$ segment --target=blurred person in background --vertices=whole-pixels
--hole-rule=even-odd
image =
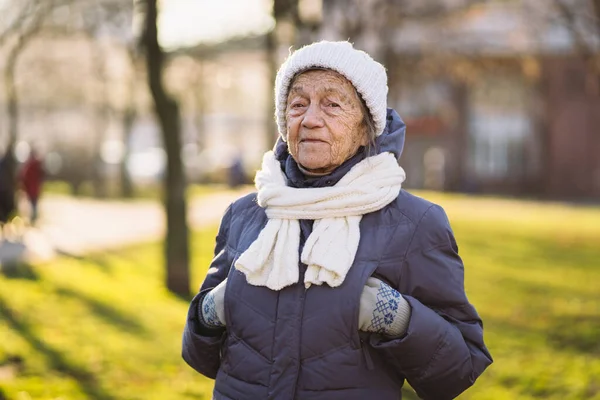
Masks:
[[[291,54],[281,67],[276,77],[276,117],[280,136],[273,150],[266,153],[255,180],[258,193],[247,195],[230,205],[223,218],[216,240],[215,255],[202,287],[191,303],[183,336],[183,359],[200,373],[215,380],[213,399],[400,399],[405,378],[423,399],[452,399],[471,386],[492,361],[484,342],[481,320],[464,292],[463,264],[444,209],[401,189],[406,174],[398,163],[404,144],[405,124],[394,110],[387,108],[387,75],[383,66],[347,42],[320,42],[311,44]]]
[[[32,226],[36,223],[38,216],[38,203],[42,188],[44,177],[45,175],[42,162],[37,153],[33,148],[31,150],[28,158],[22,167],[19,178],[21,186],[27,198],[30,208],[30,222]]]
[[[10,174],[11,174],[6,154],[5,156],[0,156],[0,236],[3,240],[5,237],[5,226],[10,220],[16,209],[14,193],[12,180]]]
[[[246,174],[244,169],[242,155],[238,153],[234,158],[231,164],[228,169],[228,183],[231,188],[236,188],[246,183]]]

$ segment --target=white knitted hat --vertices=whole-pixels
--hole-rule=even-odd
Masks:
[[[371,58],[367,53],[353,48],[352,44],[346,41],[333,42],[327,41],[321,41],[306,46],[292,53],[281,66],[276,76],[275,89],[275,112],[279,132],[283,140],[287,140],[287,131],[285,113],[287,102],[288,93],[292,79],[299,73],[312,68],[321,68],[334,70],[348,79],[353,85],[361,96],[370,112],[375,125],[376,136],[380,135],[385,128],[387,112],[387,77],[385,67]]]

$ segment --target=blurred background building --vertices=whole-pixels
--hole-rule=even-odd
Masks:
[[[598,15],[591,2],[514,1],[488,2],[449,1],[441,2],[405,2],[405,10],[382,4],[378,10],[375,0],[356,3],[354,14],[348,13],[349,2],[341,1],[324,2],[325,19],[336,22],[323,25],[322,37],[340,39],[356,36],[356,43],[384,61],[390,76],[390,105],[398,110],[408,124],[407,146],[402,159],[410,186],[458,191],[511,194],[561,198],[600,198],[600,134],[598,112],[600,106],[598,70],[586,64],[586,58],[598,53]],[[381,23],[385,19],[390,24],[383,37]],[[362,18],[362,27],[350,26]]]
[[[313,40],[350,40],[387,66],[389,77],[389,106],[395,108],[407,123],[407,141],[401,163],[407,172],[407,187],[550,198],[586,200],[600,200],[600,13],[598,1],[574,0],[388,0],[353,0],[241,1],[220,7],[210,2],[162,1],[161,40],[169,55],[165,83],[181,104],[182,160],[191,182],[225,181],[227,165],[240,156],[249,174],[258,166],[263,152],[272,146],[276,138],[272,100],[274,72],[290,50]],[[0,152],[7,148],[13,135],[16,159],[24,161],[32,145],[43,153],[50,177],[69,182],[75,192],[82,185],[92,185],[96,194],[112,193],[116,187],[155,181],[163,173],[166,158],[145,80],[145,72],[136,41],[136,11],[130,1],[55,1],[45,17],[36,19],[34,12],[20,29],[11,30],[11,23],[22,16],[9,0],[0,0],[3,12],[0,64],[6,78],[0,96]],[[203,27],[204,36],[190,33],[194,24]],[[229,12],[231,22],[225,24],[218,14]],[[14,116],[10,103],[17,104],[18,118]]]

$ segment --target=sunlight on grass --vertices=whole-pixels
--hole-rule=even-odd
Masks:
[[[160,245],[141,245],[122,251],[94,255],[84,260],[61,258],[50,263],[33,267],[37,274],[36,279],[0,278],[0,364],[11,357],[18,356],[24,360],[15,378],[4,380],[0,377],[0,386],[5,398],[17,400],[19,392],[26,391],[32,399],[54,399],[58,397],[72,399],[145,399],[210,398],[212,384],[185,365],[180,358],[180,340],[188,303],[168,293],[162,286],[162,272],[160,268]],[[210,261],[210,253],[215,233],[211,230],[195,235],[193,244],[196,249],[195,265],[207,265]],[[203,273],[195,271],[194,278],[197,287]]]
[[[187,187],[187,195],[189,200],[198,197],[228,191],[233,191],[236,189],[229,189],[227,185],[223,184],[189,184]],[[150,200],[161,200],[162,196],[161,184],[157,182],[153,184],[138,185],[135,189],[133,198],[131,200],[141,199]],[[67,182],[63,181],[49,181],[44,183],[44,188],[43,193],[53,195],[72,195],[71,188]],[[78,196],[83,197],[94,197],[94,193],[93,188],[90,182],[86,182],[80,187]],[[112,182],[107,189],[107,198],[112,199],[120,199],[120,193],[119,188]]]
[[[209,399],[213,382],[197,374],[180,359],[180,341],[188,303],[164,290],[160,244],[145,244],[117,251],[95,254],[83,259],[62,257],[45,264],[27,265],[0,274],[0,399]],[[540,399],[600,399],[600,255],[600,208],[431,193],[420,193],[444,206],[452,223],[466,268],[466,291],[484,320],[486,341],[496,362],[461,399],[479,400]],[[192,286],[198,289],[211,258],[216,227],[194,234],[192,243],[193,257]]]

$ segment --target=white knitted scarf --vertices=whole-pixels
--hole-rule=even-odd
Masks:
[[[300,228],[298,220],[314,220],[313,231],[306,240],[300,259],[307,267],[304,282],[307,289],[311,284],[320,285],[324,282],[331,287],[337,287],[343,282],[354,260],[360,239],[359,225],[362,215],[379,210],[397,198],[406,175],[398,164],[394,154],[382,153],[359,162],[335,186],[316,188],[293,188],[286,185],[286,178],[273,152],[269,151],[263,157],[262,169],[256,173],[255,183],[258,190],[257,203],[265,209],[268,221],[256,239],[235,263],[235,267],[245,275],[249,285],[264,286],[276,291],[299,281],[299,254]]]

